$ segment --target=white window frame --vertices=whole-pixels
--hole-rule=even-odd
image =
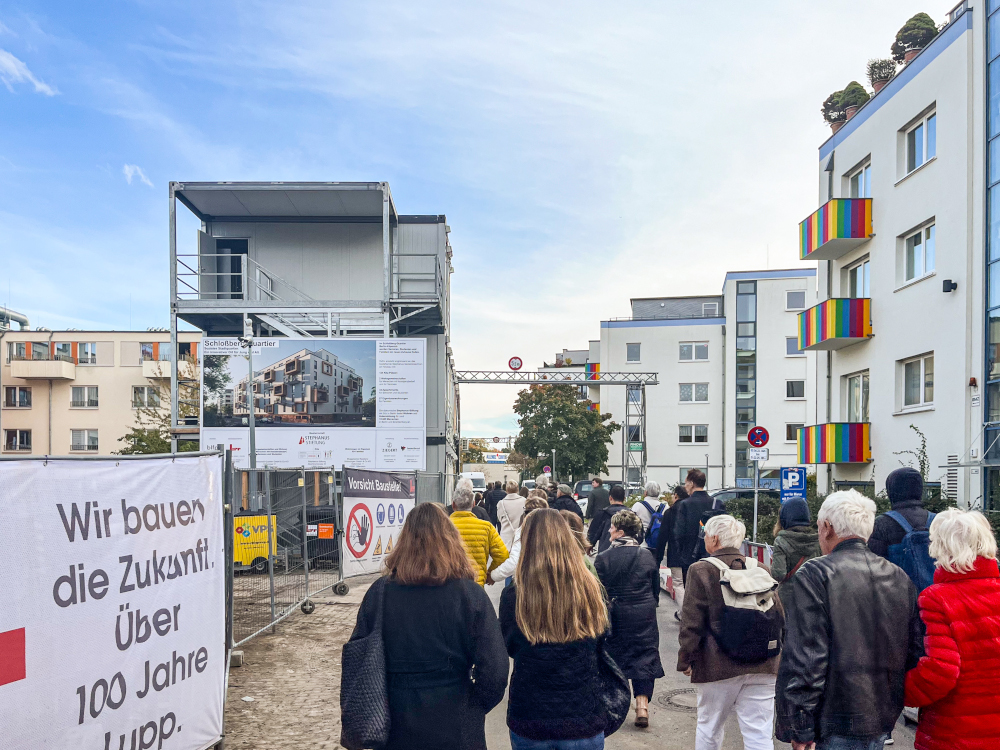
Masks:
[[[626,363],[632,364],[641,363],[641,342],[627,342],[626,345]],[[629,347],[632,346],[638,347],[638,357],[634,359],[629,358]]]
[[[708,395],[709,383],[705,382],[700,382],[696,383],[679,383],[679,403],[684,404],[706,404],[711,402]],[[701,400],[697,399],[698,386],[705,386],[706,398]],[[691,389],[691,399],[683,399],[682,389],[688,385]]]
[[[845,421],[849,423],[864,423],[870,420],[871,397],[870,380],[870,370],[865,370],[844,376],[846,391],[844,399],[845,409]],[[852,421],[851,406],[852,383],[856,378],[859,382],[859,386],[861,394],[862,402],[859,408],[859,417],[865,416],[865,407],[867,406],[868,415],[868,420],[859,419]],[[868,395],[866,400],[864,394],[864,382],[865,378],[869,381]]]
[[[78,342],[78,348],[77,365],[97,365],[97,353],[96,342]]]
[[[678,424],[678,444],[685,446],[692,445],[704,446],[709,444],[709,425],[705,424]],[[681,440],[680,430],[685,427],[690,429],[691,441],[685,441]],[[697,436],[698,428],[704,428],[705,432],[705,440],[702,442],[697,441]]]
[[[848,175],[848,192],[850,198],[871,198],[871,162],[870,160]],[[856,184],[861,187],[855,195],[855,188]]]
[[[29,410],[33,406],[20,406],[20,395],[22,391],[27,391],[29,403],[32,401],[32,386],[3,386],[3,400],[2,404],[4,409],[12,409]],[[14,405],[7,405],[7,394],[8,390],[14,390]]]
[[[846,292],[845,296],[849,298],[859,299],[870,298],[870,280],[871,258],[867,254],[865,257],[849,265],[844,269],[846,276]],[[867,269],[867,274],[862,270],[862,292],[867,292],[860,295],[854,296],[851,295],[851,276],[853,271],[857,276],[858,269]],[[867,288],[864,286],[867,281]]]
[[[897,400],[898,408],[897,413],[906,413],[914,411],[926,410],[934,408],[934,396],[933,392],[934,386],[934,352],[927,352],[918,356],[897,361],[898,370],[897,381]],[[913,403],[906,403],[906,378],[907,366],[918,363],[918,386],[919,400]],[[927,364],[929,360],[931,364],[930,386],[932,391],[930,400],[926,400],[927,376]]]
[[[719,313],[719,302],[712,302],[710,303],[702,303],[702,313],[703,317],[717,317]],[[709,312],[711,309],[711,313]]]
[[[678,361],[687,363],[700,362],[706,362],[710,361],[710,350],[709,341],[704,340],[698,341],[683,341],[679,342],[678,357]],[[691,359],[686,359],[681,356],[681,347],[687,345],[691,347]],[[697,357],[697,353],[698,347],[703,345],[706,350],[706,357],[702,359]]]
[[[98,429],[72,429],[70,438],[70,451],[87,453],[99,451]],[[74,433],[82,433],[82,437],[85,442],[81,444],[73,443]],[[95,442],[91,445],[90,439],[92,435]],[[76,447],[80,445],[85,447]]]
[[[808,308],[807,290],[803,289],[796,289],[794,290],[786,290],[785,294],[786,298],[785,303],[785,311],[802,311]],[[803,297],[803,303],[801,307],[794,307],[789,304],[789,295],[794,293],[797,294],[801,293]]]
[[[924,115],[918,120],[905,129],[903,133],[903,170],[905,176],[911,174],[936,158],[936,107]],[[920,140],[919,146],[921,154],[921,158],[919,162],[914,157],[913,166],[910,166],[910,147],[911,137],[918,129],[922,129],[920,135],[914,137]],[[917,144],[914,139],[915,146],[913,151],[916,151]]]
[[[806,424],[797,422],[795,423],[785,423],[785,443],[797,443],[797,436],[790,439],[788,437],[790,427],[796,427],[796,434],[798,429],[804,428]]]
[[[806,357],[806,351],[797,349],[796,353],[788,353],[788,340],[796,340],[796,348],[798,345],[798,336],[786,336],[785,339],[786,342],[785,355],[786,358],[791,358]]]
[[[935,275],[936,257],[936,221],[932,220],[915,229],[903,235],[900,274],[901,284],[905,286],[919,281],[924,278]],[[908,276],[911,240],[919,239],[920,252],[915,252],[913,266],[914,272],[912,276]],[[914,242],[912,247],[916,247],[918,243]]]
[[[805,388],[806,379],[804,378],[793,378],[785,380],[786,386],[786,391],[785,400],[790,401],[806,401]],[[788,395],[788,382],[801,382],[803,385],[803,394],[801,397]]]
[[[4,452],[29,453],[32,451],[31,440],[31,429],[7,428],[3,430],[2,438],[3,442],[0,446]],[[7,447],[8,433],[15,433],[15,447],[11,448]],[[28,445],[25,447],[21,447],[22,444],[21,437],[26,432],[28,436]]]
[[[74,385],[70,386],[70,409],[95,409],[99,408],[99,387],[92,385]],[[78,405],[74,400],[73,396],[74,392],[78,388],[83,389],[84,398],[83,399],[83,405]],[[93,405],[89,404],[91,400],[95,401]]]
[[[161,408],[162,402],[159,392],[161,390],[155,386],[150,386],[132,386],[132,393],[131,408],[135,409],[144,408]],[[149,404],[149,396],[150,392],[156,392],[158,396],[157,402],[154,406]],[[140,389],[143,394],[141,401],[143,402],[137,406],[136,402],[136,394]]]

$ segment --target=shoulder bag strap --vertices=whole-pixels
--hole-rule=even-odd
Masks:
[[[800,568],[808,558],[806,556],[802,556],[796,564],[786,575],[782,581],[784,583],[790,580]]]
[[[902,514],[894,510],[890,510],[885,514],[898,523],[903,529],[904,533],[908,534],[913,531],[913,527],[905,518]]]

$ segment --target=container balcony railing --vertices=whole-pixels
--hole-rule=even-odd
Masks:
[[[851,250],[868,241],[873,235],[872,212],[872,198],[841,198],[830,200],[799,224],[800,244],[800,259],[805,260],[831,260],[838,259]]]
[[[798,315],[798,342],[800,350],[834,350],[867,340],[873,336],[871,317],[871,300],[867,298],[833,298],[822,302]]]
[[[807,426],[799,429],[797,435],[797,463],[802,464],[830,464],[867,463],[871,461],[870,423],[845,423],[841,422]]]

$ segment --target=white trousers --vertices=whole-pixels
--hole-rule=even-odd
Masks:
[[[694,750],[720,750],[725,736],[725,723],[735,710],[743,737],[745,750],[774,750],[773,729],[776,676],[765,674],[750,674],[732,678],[698,685],[696,746]]]
[[[678,612],[681,610],[683,602],[684,592],[682,569],[679,567],[672,567],[670,568],[675,600]]]

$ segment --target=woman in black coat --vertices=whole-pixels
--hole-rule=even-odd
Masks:
[[[474,572],[457,530],[439,505],[428,503],[416,506],[407,517],[395,547],[385,560],[386,576],[369,590],[362,603],[351,641],[370,634],[375,618],[376,596],[384,592],[383,632],[389,693],[390,733],[386,750],[486,750],[485,715],[502,700],[507,684],[509,661],[494,608],[483,588],[475,583]]]
[[[655,679],[664,676],[658,649],[659,642],[656,609],[659,598],[659,571],[652,552],[639,546],[638,538],[642,535],[642,522],[634,512],[628,509],[623,509],[613,516],[610,529],[611,547],[596,557],[595,566],[607,593],[611,623],[611,634],[606,643],[608,652],[632,683],[636,714],[635,725],[641,727],[648,727],[648,702],[652,695]]]

